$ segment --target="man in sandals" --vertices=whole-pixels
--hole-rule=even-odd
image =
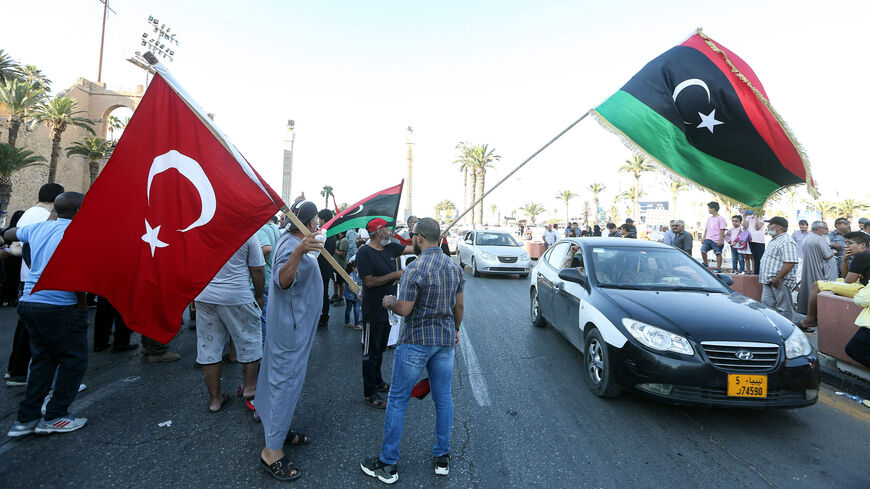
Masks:
[[[308,253],[319,252],[324,244],[313,236],[305,237],[301,230],[291,224],[289,231],[282,234],[273,250],[273,265],[269,288],[269,306],[267,310],[267,334],[258,380],[258,391],[254,404],[264,427],[265,445],[260,454],[260,465],[277,480],[287,481],[299,478],[300,472],[284,455],[283,444],[302,445],[311,442],[306,435],[289,431],[296,407],[301,397],[309,357],[323,303],[323,283],[317,260]],[[316,204],[302,200],[295,203],[291,210],[311,233],[319,226]]]
[[[411,234],[413,250],[418,256],[407,268],[402,276],[399,297],[388,295],[382,299],[382,306],[405,318],[398,345],[394,354],[392,383],[386,409],[384,439],[379,456],[364,460],[360,465],[364,473],[390,485],[398,480],[397,466],[407,404],[413,389],[425,367],[427,371],[436,411],[435,442],[432,450],[435,474],[447,475],[449,471],[450,445],[450,433],[453,421],[453,405],[451,387],[455,350],[463,313],[463,272],[456,263],[440,249],[440,227],[434,219],[424,218],[418,221]]]

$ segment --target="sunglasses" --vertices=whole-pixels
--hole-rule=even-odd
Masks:
[[[420,234],[418,233],[410,232],[409,234],[409,238],[414,238],[412,237],[417,236]]]

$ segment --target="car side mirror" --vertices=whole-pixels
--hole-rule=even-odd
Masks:
[[[581,275],[576,268],[567,268],[560,271],[558,275],[560,279],[570,282],[577,283],[584,287],[584,288],[588,288],[589,283],[588,279],[585,275]]]
[[[734,280],[733,279],[730,275],[722,273],[718,273],[717,276],[724,284],[730,287],[734,284]]]

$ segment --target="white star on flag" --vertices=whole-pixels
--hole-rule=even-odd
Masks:
[[[158,236],[161,226],[159,225],[152,229],[146,218],[145,222],[146,230],[145,234],[141,238],[142,240],[150,245],[151,254],[154,258],[155,249],[160,248],[167,247],[168,243],[163,242],[159,240]]]
[[[696,128],[707,128],[711,133],[715,133],[713,128],[717,125],[724,124],[724,123],[715,119],[715,109],[713,109],[711,113],[705,116],[705,115],[699,112],[699,116],[701,117],[701,123]]]

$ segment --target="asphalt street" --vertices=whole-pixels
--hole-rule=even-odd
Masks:
[[[528,318],[528,281],[514,276],[473,278],[466,270],[466,303],[463,339],[456,358],[453,386],[455,408],[450,476],[435,476],[431,461],[435,412],[430,398],[409,401],[397,487],[516,488],[865,488],[870,486],[866,465],[866,440],[870,439],[870,410],[834,396],[825,388],[817,405],[799,410],[745,410],[674,407],[627,393],[609,401],[594,397],[584,385],[581,356],[555,330],[532,328]],[[263,431],[237,396],[217,414],[207,412],[208,399],[200,370],[194,368],[195,332],[184,327],[172,344],[183,360],[165,364],[148,364],[139,353],[92,353],[83,391],[72,406],[75,414],[90,418],[87,426],[77,432],[16,440],[0,439],[0,488],[310,487],[315,488],[379,487],[383,484],[362,474],[359,460],[378,453],[383,431],[383,413],[362,403],[359,333],[343,326],[343,308],[332,308],[330,327],[317,332],[301,403],[293,427],[314,437],[313,445],[287,449],[290,459],[301,467],[302,478],[288,484],[273,480],[257,466]],[[0,387],[0,428],[10,427],[24,389]],[[17,315],[11,307],[0,309],[0,359],[7,360]],[[242,378],[240,365],[224,365],[224,391],[234,393]],[[390,370],[392,354],[385,356],[386,373]]]

